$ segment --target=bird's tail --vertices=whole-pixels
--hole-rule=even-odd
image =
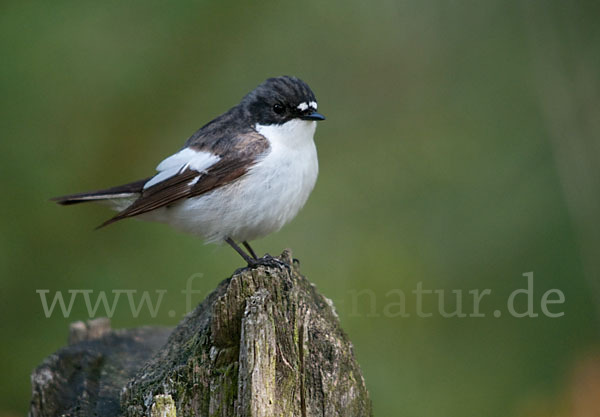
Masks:
[[[50,200],[62,205],[69,205],[87,202],[127,202],[137,197],[142,192],[144,184],[151,178],[147,178],[145,179],[122,185],[101,190],[72,194],[53,198]],[[119,206],[123,204],[111,204]]]

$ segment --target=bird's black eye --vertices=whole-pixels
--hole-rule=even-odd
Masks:
[[[278,114],[280,115],[284,113],[285,109],[283,105],[279,103],[278,103],[273,106],[273,111]]]

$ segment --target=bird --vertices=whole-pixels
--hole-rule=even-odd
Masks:
[[[137,218],[166,224],[180,231],[201,237],[207,243],[227,243],[251,266],[274,263],[277,259],[267,254],[259,259],[249,242],[278,231],[295,217],[306,202],[315,185],[319,171],[317,153],[314,137],[317,122],[326,119],[317,109],[317,101],[311,88],[302,80],[293,76],[280,76],[267,79],[243,97],[238,104],[198,129],[185,143],[181,149],[158,164],[155,175],[133,182],[105,189],[56,197],[52,200],[63,206],[86,202],[105,203],[118,212],[99,226],[101,228],[127,218]]]

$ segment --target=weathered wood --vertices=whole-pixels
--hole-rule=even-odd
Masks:
[[[226,280],[174,329],[165,345],[153,353],[152,358],[143,365],[137,362],[137,371],[126,384],[121,380],[120,414],[128,416],[237,416],[371,416],[371,405],[362,375],[353,355],[351,343],[341,329],[332,303],[321,295],[295,268],[273,265],[238,270],[232,277]],[[73,401],[81,390],[76,387],[82,381],[73,381],[73,387],[63,387],[70,392],[71,408],[86,401]],[[32,401],[32,416],[44,415],[44,402]],[[292,264],[291,254],[287,250],[280,258],[284,263]],[[85,351],[86,341],[75,344]],[[45,390],[37,384],[38,398]],[[44,372],[57,372],[49,364]],[[100,367],[102,375],[114,372],[112,368],[106,372]],[[116,412],[97,415],[120,415]],[[110,332],[100,338],[112,337]],[[39,367],[33,378],[41,373]],[[62,380],[67,386],[70,381]]]
[[[83,416],[116,416],[120,414],[119,395],[122,388],[127,382],[156,352],[166,342],[171,328],[145,327],[127,330],[111,330],[107,319],[97,319],[86,323],[80,322],[72,323],[70,331],[70,344],[44,360],[31,376],[32,388],[32,396],[29,417]]]

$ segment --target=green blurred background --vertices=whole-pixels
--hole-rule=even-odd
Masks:
[[[111,289],[168,290],[157,317],[132,316],[126,303],[118,304],[112,327],[130,327],[148,324],[175,325],[185,311],[181,292],[189,275],[203,273],[194,283],[194,304],[243,263],[230,248],[210,246],[161,225],[128,220],[97,232],[92,229],[112,214],[102,206],[59,207],[47,201],[52,196],[119,184],[149,175],[162,158],[178,149],[197,128],[230,107],[266,77],[284,74],[297,75],[311,85],[328,120],[318,126],[316,137],[321,169],[316,189],[298,218],[277,234],[254,243],[257,251],[276,253],[289,246],[302,262],[302,270],[337,306],[343,326],[353,342],[378,416],[577,416],[600,409],[599,289],[600,209],[600,7],[598,2],[433,1],[373,2],[348,0],[291,2],[123,1],[83,2],[52,1],[2,2],[0,17],[2,116],[1,132],[2,230],[0,237],[1,281],[0,416],[24,415],[30,398],[29,373],[48,355],[65,344],[69,322],[88,318],[84,303],[76,302],[70,317],[44,316],[37,290]],[[396,289],[409,295],[419,281],[427,289],[464,290],[491,288],[492,294],[481,303],[485,318],[393,317],[384,314]],[[565,293],[562,318],[493,318],[492,311],[505,308],[507,295],[526,284],[522,273],[535,273],[536,312],[543,292],[556,287]],[[427,311],[436,311],[434,298],[426,302]],[[414,300],[408,297],[407,312],[414,311]]]

